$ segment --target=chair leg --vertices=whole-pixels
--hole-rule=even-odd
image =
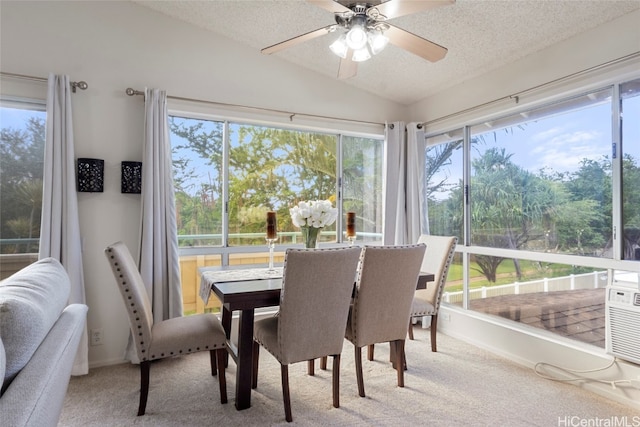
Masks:
[[[370,344],[369,346],[368,344],[368,359],[369,361],[373,361],[374,359],[374,344]]]
[[[397,373],[397,381],[399,387],[404,387],[404,346],[405,340],[397,340],[392,343],[396,349],[396,360],[395,362],[397,367],[403,367],[400,369],[396,369]]]
[[[414,340],[413,328],[413,324],[412,324],[411,320],[410,320],[408,328],[408,335],[410,340]]]
[[[327,370],[327,356],[323,356],[320,360],[320,368],[323,370]]]
[[[355,365],[357,380],[359,396],[361,397],[365,397],[363,378],[362,365],[362,356],[361,347],[355,346]]]
[[[338,409],[340,405],[339,402],[339,381],[340,359],[340,354],[338,354],[333,356],[332,384],[333,386],[332,390],[333,396],[333,406]]]
[[[150,365],[151,362],[147,360],[140,363],[141,386],[140,393],[140,397],[138,413],[137,415],[140,416],[145,414],[149,387]]]
[[[314,376],[315,374],[315,359],[311,359],[309,360],[308,361],[308,375],[310,376]]]
[[[216,367],[217,365],[217,371],[220,393],[221,403],[226,404],[228,400],[227,395],[227,391],[225,371],[225,364],[226,360],[227,352],[226,348],[222,348],[215,351],[215,353],[217,360]]]
[[[258,371],[259,360],[259,356],[260,344],[255,341],[253,341],[253,349],[252,347],[253,354],[252,377],[252,389],[256,389],[257,387]]]
[[[288,365],[281,365],[281,376],[283,396],[284,407],[285,413],[285,417],[287,422],[292,422],[292,416],[290,396],[289,390],[288,369]]]
[[[406,357],[406,353],[407,352],[403,351],[403,358],[402,356],[403,362],[403,369],[405,370],[409,369],[407,367]]]
[[[217,363],[216,359],[217,351],[215,350],[210,350],[210,355],[211,375],[216,377],[217,373]]]
[[[431,338],[431,344],[432,352],[437,352],[436,340],[437,324],[438,315],[437,313],[431,316],[430,332]]]

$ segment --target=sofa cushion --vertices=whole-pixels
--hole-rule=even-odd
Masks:
[[[6,365],[6,355],[2,341],[1,337],[0,339],[0,381],[4,382],[5,373]]]
[[[46,258],[29,265],[0,283],[0,338],[4,345],[6,364],[4,375],[3,388],[9,383],[28,362],[67,304],[70,293],[70,280],[63,266],[55,258]]]

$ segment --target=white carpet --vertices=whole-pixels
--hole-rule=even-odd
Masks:
[[[340,408],[332,408],[331,385],[331,371],[321,371],[317,362],[315,377],[306,376],[306,363],[295,364],[289,367],[293,418],[293,425],[316,426],[391,426],[405,425],[434,426],[561,426],[584,425],[626,425],[612,423],[621,421],[633,425],[640,425],[640,415],[634,409],[606,399],[573,385],[542,379],[530,370],[487,352],[442,334],[438,335],[438,353],[431,353],[428,331],[415,326],[415,340],[406,342],[408,368],[405,374],[405,388],[396,387],[396,374],[388,362],[390,345],[376,345],[376,361],[366,361],[366,348],[363,352],[364,381],[367,398],[360,398],[357,393],[352,345],[345,340],[341,366]],[[258,387],[252,394],[252,408],[238,412],[234,406],[235,380],[235,365],[231,360],[226,374],[229,404],[220,405],[217,378],[210,376],[209,355],[205,352],[157,362],[151,366],[151,382],[146,415],[136,417],[139,395],[139,367],[128,364],[94,369],[86,376],[71,379],[59,426],[245,426],[290,425],[284,420],[279,364],[267,351],[261,349]]]

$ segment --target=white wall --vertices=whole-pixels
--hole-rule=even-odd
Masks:
[[[129,2],[61,2],[1,1],[0,6],[0,71],[47,78],[50,72],[69,75],[72,80],[86,80],[90,89],[74,94],[73,99],[76,157],[92,157],[105,159],[105,193],[78,193],[87,299],[89,307],[88,328],[104,328],[104,345],[89,348],[90,367],[121,362],[128,334],[127,317],[103,252],[105,246],[118,240],[124,241],[133,251],[137,251],[140,196],[120,194],[120,162],[124,160],[141,160],[141,144],[143,133],[143,97],[129,97],[124,92],[128,86],[142,91],[146,86],[166,89],[169,95],[204,100],[384,123],[407,115],[404,107],[349,87],[335,80],[320,76],[212,34]],[[2,78],[2,92],[46,97],[46,84],[7,78]]]

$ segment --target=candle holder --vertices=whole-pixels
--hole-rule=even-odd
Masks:
[[[268,273],[275,273],[276,271],[274,268],[274,252],[275,242],[278,238],[269,238],[267,237],[266,239],[269,250],[269,262]]]
[[[354,242],[356,239],[356,216],[355,212],[347,212],[346,225],[346,237],[349,242],[349,246],[353,246]]]

